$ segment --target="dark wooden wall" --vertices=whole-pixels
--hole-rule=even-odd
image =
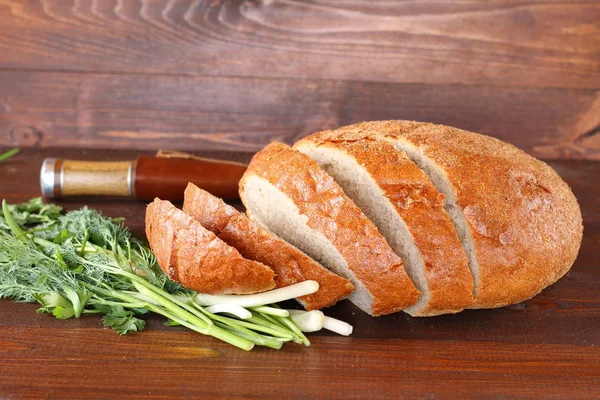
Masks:
[[[272,139],[290,141],[318,130],[370,119],[411,119],[443,123],[499,137],[543,158],[577,158],[600,159],[600,0],[535,1],[531,0],[462,1],[370,1],[348,0],[311,1],[73,0],[18,1],[0,0],[0,146],[69,146],[152,149],[162,147],[189,150],[256,150]]]

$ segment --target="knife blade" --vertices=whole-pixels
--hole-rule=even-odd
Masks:
[[[238,199],[238,183],[248,165],[236,162],[197,157],[180,152],[159,152],[157,157],[151,156],[140,156],[136,160],[107,162],[68,160],[59,158],[48,158],[43,161],[40,173],[40,183],[42,195],[47,198],[56,198],[76,196],[113,196],[134,198],[139,200],[148,201],[158,197],[167,200],[182,200],[185,188],[189,181],[217,196],[226,199]]]

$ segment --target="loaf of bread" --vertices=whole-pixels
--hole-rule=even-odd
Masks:
[[[509,144],[493,138],[445,126],[407,121],[381,121],[362,123],[315,134],[302,141],[298,148],[319,158],[316,150],[308,150],[307,143],[311,146],[341,149],[348,153],[355,142],[391,143],[397,151],[406,153],[407,157],[427,175],[437,190],[445,196],[444,208],[452,221],[468,260],[474,284],[474,301],[468,308],[488,308],[499,307],[523,301],[532,297],[564,275],[575,261],[581,241],[583,229],[580,211],[576,200],[566,183],[547,165]],[[371,178],[383,192],[396,196],[407,196],[409,188],[389,188],[401,181],[391,176],[378,177],[371,171]],[[418,223],[419,235],[432,235],[431,241],[442,236],[425,219]],[[414,217],[397,208],[397,218],[403,218],[410,231],[414,225]],[[414,232],[415,244],[425,259],[428,250],[418,243]],[[358,150],[352,154],[367,163],[369,157]],[[452,297],[452,283],[442,290]],[[434,278],[430,277],[427,281],[431,290]],[[388,239],[394,241],[393,234],[388,231]],[[411,202],[420,199],[411,195]],[[430,212],[431,219],[436,219],[434,212]],[[371,154],[376,163],[378,155]],[[373,214],[384,212],[376,209]]]
[[[326,139],[321,140],[318,134],[297,142],[294,148],[314,159],[342,187],[344,191],[363,211],[386,238],[393,249],[404,261],[407,272],[421,294],[418,302],[404,310],[414,316],[428,316],[458,312],[472,304],[474,286],[467,259],[452,223],[443,207],[444,196],[437,191],[425,173],[409,160],[404,152],[396,150],[390,142],[369,140],[341,141],[331,135]]]
[[[185,191],[183,211],[196,219],[203,226],[214,233],[227,244],[237,249],[243,257],[251,260],[258,261],[270,267],[275,273],[275,281],[276,287],[282,287],[308,280],[318,281],[320,289],[315,293],[298,298],[299,302],[308,310],[319,309],[330,306],[345,298],[353,291],[354,287],[349,281],[331,272],[299,250],[263,228],[228,204],[193,184],[189,183]]]
[[[566,183],[547,165],[501,140],[445,126],[409,121],[379,121],[361,123],[310,135],[291,147],[281,143],[272,143],[255,155],[240,183],[240,196],[251,220],[219,199],[190,184],[187,189],[184,212],[158,199],[148,206],[146,221],[147,237],[161,267],[173,279],[194,290],[209,293],[252,293],[311,279],[320,282],[319,292],[299,299],[308,310],[326,307],[347,296],[354,304],[374,317],[402,310],[414,316],[428,316],[459,312],[466,308],[496,308],[527,300],[562,277],[575,261],[582,239],[583,229],[579,205]]]
[[[340,186],[309,157],[281,143],[272,143],[255,155],[240,183],[240,195],[249,216],[265,227],[311,256],[336,273],[351,281],[356,289],[348,298],[360,308],[371,315],[381,315],[402,310],[414,304],[420,294],[405,272],[402,260],[392,250],[374,225],[344,193]]]
[[[237,250],[228,245],[190,216],[175,207],[168,201],[156,199],[146,207],[146,234],[151,248],[156,256],[158,263],[169,278],[192,290],[210,294],[247,294],[265,291],[275,287],[273,270],[261,263],[243,258]]]

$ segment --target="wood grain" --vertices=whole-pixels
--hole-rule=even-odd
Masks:
[[[240,1],[160,0],[156,1],[74,0],[15,1],[0,0],[0,68],[6,69],[98,71],[114,73],[132,72],[150,74],[161,73],[194,75],[377,81],[577,88],[600,88],[600,5],[596,0],[517,1],[513,0],[477,1],[382,1],[359,2],[351,0],[333,1]]]
[[[503,344],[473,341],[453,343],[391,338],[386,340],[370,339],[357,340],[333,337],[315,337],[310,348],[292,345],[279,352],[261,349],[246,353],[191,333],[154,331],[123,337],[102,329],[29,327],[7,329],[5,334],[13,339],[0,342],[4,394],[13,393],[26,397],[80,398],[84,392],[86,398],[124,397],[129,398],[162,398],[167,399],[189,397],[226,398],[330,398],[334,399],[355,398],[536,398],[548,396],[554,398],[592,398],[597,395],[600,349],[586,346],[543,344]],[[73,349],[72,344],[78,344],[78,350]]]
[[[577,158],[600,159],[600,90],[552,88],[518,88],[489,86],[437,85],[418,83],[392,83],[156,75],[151,76],[53,72],[0,71],[0,145],[57,146],[154,149],[161,147],[185,150],[203,150],[256,151],[272,140],[292,142],[312,132],[365,120],[390,119],[409,119],[441,123],[497,137],[512,143],[536,156],[546,158]]]
[[[344,338],[321,332],[309,335],[313,345],[307,348],[291,344],[278,351],[258,348],[248,353],[177,327],[165,327],[160,316],[148,316],[146,331],[122,337],[102,327],[98,317],[90,316],[64,321],[35,313],[36,305],[0,300],[0,398],[82,398],[102,398],[113,397],[170,399],[188,397],[225,398],[462,398],[521,398],[592,399],[600,397],[600,300],[598,296],[600,255],[600,180],[600,162],[559,160],[550,163],[572,188],[581,205],[585,230],[581,251],[576,263],[566,276],[531,300],[506,308],[491,310],[469,310],[458,314],[432,318],[414,318],[402,313],[373,319],[345,301],[328,310],[328,314],[352,323],[355,329],[352,337]],[[96,160],[123,160],[135,158],[135,151],[68,149],[24,149],[21,153],[0,165],[0,197],[13,202],[22,201],[39,194],[37,175],[42,159],[47,156]],[[85,204],[101,210],[107,215],[127,217],[127,225],[142,235],[145,203],[104,199],[78,199],[59,203],[70,210]],[[220,157],[241,160],[250,155],[220,153]]]
[[[59,146],[154,149],[167,146],[184,150],[232,150],[255,151],[273,139],[291,141],[312,132],[364,120],[399,118],[443,123],[499,137],[541,157],[600,159],[600,2],[593,0],[396,1],[299,0],[208,0],[64,0],[22,1],[0,0],[0,145]]]

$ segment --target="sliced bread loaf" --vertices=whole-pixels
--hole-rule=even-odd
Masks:
[[[336,273],[351,281],[356,289],[348,298],[360,308],[371,315],[380,315],[395,312],[411,306],[416,303],[419,293],[405,273],[402,261],[392,250],[373,224],[345,194],[329,175],[307,156],[281,143],[272,143],[255,155],[240,183],[240,195],[249,216],[282,238],[291,243]]]
[[[156,199],[146,207],[146,234],[151,248],[164,272],[173,280],[192,290],[210,294],[249,294],[268,290],[275,287],[274,272],[267,266],[261,263],[243,258],[236,249],[226,244],[213,233],[205,228],[193,218],[166,201]]]
[[[319,284],[319,289],[316,293],[298,298],[299,302],[308,310],[319,309],[330,306],[347,297],[353,291],[354,287],[349,281],[329,271],[295,247],[289,244],[249,219],[230,205],[193,184],[189,183],[186,189],[183,211],[192,216],[206,228],[214,233],[226,243],[238,250],[242,256],[248,259],[258,261],[272,268],[275,273],[275,281],[276,287],[282,287],[308,280],[316,280]]]
[[[324,140],[330,137],[336,140],[355,140],[365,138],[388,141],[401,150],[429,176],[437,190],[445,195],[444,207],[453,221],[469,262],[475,285],[475,300],[472,308],[487,308],[500,307],[529,299],[557,280],[567,272],[576,258],[582,237],[582,220],[578,204],[566,183],[547,165],[509,144],[490,137],[440,125],[402,121],[379,121],[362,123],[316,134]]]
[[[344,191],[374,223],[394,250],[404,260],[407,272],[421,294],[418,303],[404,310],[414,316],[428,316],[459,312],[473,303],[473,282],[468,263],[453,225],[443,206],[444,196],[436,190],[428,177],[402,152],[395,149],[393,145],[385,141],[362,139],[336,142],[329,134],[327,139],[322,139],[316,134],[309,138],[300,141],[293,147],[312,158],[341,186]]]

